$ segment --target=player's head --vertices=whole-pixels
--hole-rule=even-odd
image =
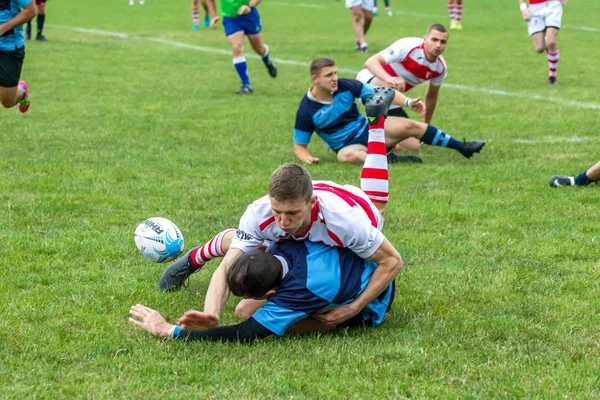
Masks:
[[[286,163],[275,170],[270,179],[268,192],[271,204],[272,212],[276,222],[280,229],[289,234],[298,234],[303,233],[310,223],[311,219],[311,211],[316,203],[316,198],[313,194],[312,185],[312,179],[307,170],[300,166],[292,163]]]
[[[331,91],[336,91],[338,87],[338,83],[337,68],[334,60],[326,57],[321,57],[313,60],[310,65],[310,72],[313,85],[320,89],[323,89]]]
[[[448,31],[444,25],[440,24],[431,24],[428,28],[426,33],[424,37],[424,50],[428,59],[428,60],[432,61],[443,53],[447,45],[448,39]]]
[[[237,258],[228,270],[226,277],[229,288],[233,294],[244,298],[259,299],[265,299],[281,285],[283,267],[279,259],[272,254],[261,251],[254,251],[243,255]]]

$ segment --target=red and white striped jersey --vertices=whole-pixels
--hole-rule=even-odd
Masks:
[[[530,0],[529,3],[531,5],[536,4],[540,4],[550,1],[548,0]]]
[[[382,67],[386,72],[392,76],[401,78],[406,81],[406,91],[417,85],[429,80],[433,86],[441,86],[443,81],[447,75],[447,69],[445,60],[441,55],[433,62],[427,62],[423,46],[423,38],[411,37],[398,40],[386,49],[379,53],[383,58],[386,64]]]
[[[239,227],[230,247],[247,252],[257,249],[264,241],[277,242],[288,239],[307,240],[314,242],[320,242],[333,247],[347,247],[363,259],[370,257],[381,245],[385,238],[381,231],[383,224],[383,218],[377,209],[362,190],[352,185],[339,185],[330,181],[313,181],[313,192],[317,199],[316,205],[312,210],[311,223],[305,235],[301,237],[288,234],[279,228],[272,213],[270,200],[268,195],[262,197],[250,204],[240,220]]]

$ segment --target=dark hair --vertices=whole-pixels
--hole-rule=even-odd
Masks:
[[[333,59],[325,57],[320,57],[312,60],[310,64],[310,72],[311,76],[314,75],[319,75],[322,69],[326,67],[330,67],[335,66],[335,62]]]
[[[254,251],[243,255],[236,259],[227,272],[227,283],[231,292],[235,295],[247,298],[263,298],[269,290],[279,287],[281,283],[282,276],[282,266],[280,261],[272,254],[261,251]]]
[[[292,163],[286,163],[275,170],[270,179],[268,193],[270,197],[278,201],[293,201],[300,198],[309,203],[313,193],[312,184],[312,178],[307,170],[300,166]]]
[[[447,33],[448,31],[444,25],[442,24],[437,23],[429,26],[426,33],[428,34],[432,32],[431,31],[435,30],[443,33]]]

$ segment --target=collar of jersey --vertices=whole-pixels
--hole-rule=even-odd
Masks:
[[[302,236],[297,236],[292,234],[292,237],[297,240],[305,239],[308,235],[313,224],[318,218],[320,210],[320,207],[318,201],[317,201],[311,212],[311,222]]]
[[[317,100],[310,92],[313,86],[311,85],[308,90],[307,92],[307,96],[309,100],[322,104],[326,105],[330,105],[334,102],[325,102]],[[334,91],[332,94],[335,93]]]

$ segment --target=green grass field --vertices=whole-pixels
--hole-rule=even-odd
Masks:
[[[279,66],[279,77],[272,81],[258,58],[248,58],[254,94],[243,98],[233,94],[239,85],[222,29],[192,32],[188,1],[148,0],[144,6],[129,7],[126,0],[50,1],[47,6],[47,43],[29,42],[22,76],[30,85],[32,110],[21,116],[16,109],[0,110],[0,398],[216,398],[221,399],[320,398],[600,398],[600,228],[597,211],[600,187],[550,189],[546,183],[553,174],[577,174],[599,160],[600,102],[597,57],[600,47],[599,1],[575,0],[566,6],[559,41],[561,57],[556,88],[547,86],[547,56],[535,54],[516,0],[465,2],[462,32],[452,33],[445,55],[449,68],[433,123],[458,138],[488,140],[483,152],[469,161],[452,151],[424,146],[421,165],[393,165],[390,169],[391,189],[385,233],[403,256],[405,267],[398,278],[395,306],[380,328],[302,337],[272,338],[250,346],[161,341],[126,323],[130,306],[138,302],[159,310],[172,322],[188,309],[201,309],[215,261],[193,277],[187,289],[169,295],[158,292],[157,283],[165,265],[148,263],[137,251],[132,239],[136,225],[146,217],[161,216],[173,220],[184,233],[187,249],[201,244],[223,228],[235,227],[247,204],[266,192],[269,174],[282,162],[293,161],[292,134],[296,108],[310,82],[307,65],[313,57],[327,55],[337,60],[343,78],[360,69],[366,57],[355,52],[349,12],[332,0],[265,0],[260,6],[264,38]],[[394,17],[378,16],[368,37],[371,51],[383,49],[399,37],[422,36],[429,23],[447,22],[446,1],[393,2]],[[321,140],[313,140],[309,148],[322,164],[307,166],[314,178],[359,184],[360,167],[338,164]],[[233,298],[221,316],[223,324],[235,323]],[[422,96],[424,86],[410,92]]]

